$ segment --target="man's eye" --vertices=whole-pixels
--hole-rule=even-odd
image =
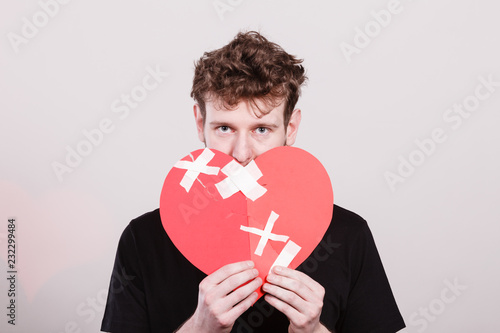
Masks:
[[[219,132],[221,134],[228,134],[232,132],[231,127],[227,126],[220,126],[218,127],[217,128],[217,132]]]
[[[269,130],[267,129],[269,128],[263,127],[258,127],[256,130],[257,133],[260,134],[267,134]]]

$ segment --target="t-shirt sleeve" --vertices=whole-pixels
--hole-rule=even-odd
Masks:
[[[372,234],[365,220],[358,232],[356,246],[351,247],[351,271],[351,283],[345,316],[342,326],[341,333],[389,333],[396,332],[405,327],[405,325],[396,303],[378,252]]]
[[[150,332],[147,311],[147,307],[143,281],[141,274],[140,263],[138,257],[136,243],[129,223],[125,229],[121,236],[118,247],[110,283],[106,307],[101,327],[101,331],[105,332],[120,333],[135,333]]]

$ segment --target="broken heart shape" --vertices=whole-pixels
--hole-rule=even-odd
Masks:
[[[247,260],[253,260],[263,282],[272,266],[279,265],[295,269],[309,256],[321,240],[331,221],[333,206],[333,193],[329,176],[320,162],[313,156],[302,149],[291,147],[278,147],[263,153],[244,168],[230,156],[212,149],[196,150],[175,164],[165,179],[160,198],[160,213],[163,227],[179,251],[194,265],[206,274],[210,274],[226,264]],[[259,290],[259,297],[264,294]]]

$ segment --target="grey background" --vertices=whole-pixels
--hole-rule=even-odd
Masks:
[[[56,8],[53,1],[2,1],[0,12],[0,111],[0,309],[0,332],[98,332],[116,247],[121,232],[131,219],[157,207],[162,183],[171,166],[190,151],[203,147],[196,136],[189,95],[194,61],[205,51],[225,45],[239,30],[258,30],[293,54],[303,58],[310,79],[299,102],[303,118],[296,145],[311,152],[326,166],[332,180],[336,203],[365,217],[373,232],[398,304],[408,326],[403,332],[496,332],[500,290],[498,206],[500,183],[499,133],[500,87],[495,87],[456,128],[444,118],[454,104],[472,100],[481,77],[500,83],[499,5],[492,1],[269,1],[71,1]],[[7,266],[7,218],[17,218],[17,255],[18,283],[16,327],[7,324]],[[59,180],[53,169],[53,162],[65,163],[67,145],[73,149],[86,138],[82,131],[95,129],[107,117],[114,126],[79,164]],[[112,110],[112,103],[141,84],[149,66],[170,73],[124,120]],[[353,45],[358,31],[372,27],[369,44],[348,57],[341,50],[342,43]],[[391,188],[385,173],[397,174],[401,158],[417,158],[419,164]],[[415,140],[428,140],[436,127],[447,137],[428,155],[419,152]],[[38,20],[39,30],[16,47],[11,41],[35,15]],[[398,10],[385,27],[376,24],[372,11],[378,13],[392,6]],[[51,3],[53,15],[44,23],[42,4]],[[449,282],[464,286],[453,292],[448,286]],[[224,13],[215,8],[226,5]],[[428,307],[428,318],[421,314]]]

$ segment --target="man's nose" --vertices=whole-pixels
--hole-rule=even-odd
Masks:
[[[240,133],[236,139],[233,148],[232,153],[232,157],[238,162],[244,166],[251,162],[253,158],[253,148],[249,138],[244,133]]]

